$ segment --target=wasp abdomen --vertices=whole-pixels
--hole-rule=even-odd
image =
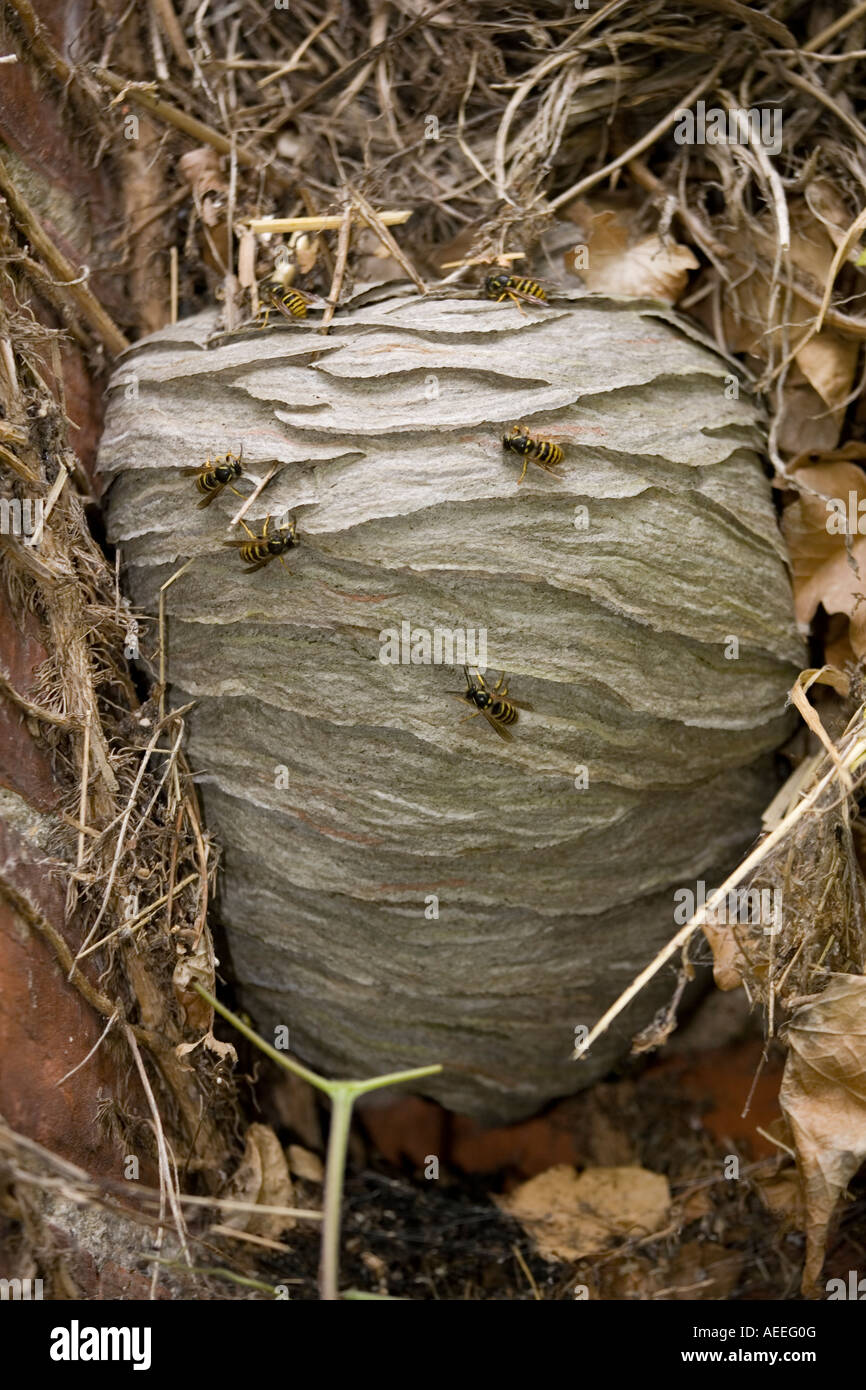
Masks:
[[[546,302],[547,296],[546,291],[539,283],[528,277],[523,277],[505,273],[486,276],[484,288],[486,296],[498,302],[502,302],[507,298],[513,296],[523,296],[527,298]]]

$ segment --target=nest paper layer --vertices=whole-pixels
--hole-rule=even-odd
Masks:
[[[219,338],[211,314],[184,321],[134,348],[115,376],[100,466],[110,481],[109,519],[134,604],[154,614],[161,585],[191,556],[195,562],[165,593],[172,700],[198,702],[189,717],[191,763],[199,772],[208,823],[225,847],[220,909],[247,1006],[259,1025],[288,1024],[295,1053],[332,1073],[364,1074],[440,1061],[447,1069],[427,1090],[454,1108],[506,1120],[602,1075],[670,991],[663,978],[580,1065],[569,1061],[576,1025],[590,1024],[673,930],[673,888],[713,879],[747,845],[773,788],[769,753],[786,736],[785,697],[801,663],[785,561],[761,461],[762,429],[754,405],[725,391],[726,363],[684,333],[659,306],[578,297],[523,316],[511,305],[395,296],[347,310],[324,338],[309,324]],[[505,671],[514,698],[531,703],[507,745],[479,718],[461,724],[459,667],[381,662],[383,631],[410,627],[486,630],[489,669]],[[253,478],[279,468],[245,519],[296,512],[301,548],[250,577],[221,542],[240,501],[228,494],[199,511],[192,482],[178,470],[240,445]],[[554,478],[505,456],[500,434],[518,420],[563,442],[565,461]]]

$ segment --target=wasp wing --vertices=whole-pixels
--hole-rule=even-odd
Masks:
[[[480,710],[490,725],[503,740],[508,741],[512,741],[512,735],[509,729],[502,725],[496,720],[485,710]]]
[[[208,491],[202,499],[197,503],[198,509],[207,508],[223,490],[226,484],[219,484]]]

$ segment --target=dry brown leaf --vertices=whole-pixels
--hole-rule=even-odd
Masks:
[[[726,263],[729,286],[722,286],[720,301],[723,332],[729,351],[751,355],[764,365],[772,348],[778,362],[804,337],[807,326],[814,321],[817,308],[794,289],[785,312],[780,314],[780,296],[773,293],[772,272],[777,246],[776,230],[770,213],[750,224],[750,236],[760,258],[746,258],[739,250],[740,231],[732,229],[727,240],[732,254]],[[844,402],[852,392],[858,357],[858,344],[831,329],[825,329],[799,347],[785,379],[777,442],[782,452],[798,454],[806,450],[825,452],[835,448],[844,419]],[[834,239],[802,197],[790,202],[791,234],[790,256],[800,285],[815,299],[822,297],[835,253]],[[710,300],[695,307],[701,320],[711,327],[713,311]],[[768,331],[775,305],[775,328]]]
[[[778,447],[783,454],[798,454],[804,451],[825,455],[834,449],[838,442],[844,415],[844,409],[829,410],[819,394],[807,380],[795,362],[791,367],[785,381],[779,418]]]
[[[819,668],[808,668],[801,671],[795,683],[795,689],[805,694],[816,684],[828,686],[844,697],[850,694],[851,682],[849,676],[831,664],[825,664]]]
[[[294,1144],[288,1146],[288,1162],[292,1173],[301,1178],[316,1183],[322,1183],[324,1179],[324,1166],[319,1155],[300,1145]]]
[[[849,791],[853,790],[850,777],[842,765],[835,745],[826,730],[818,712],[809,702],[807,695],[813,685],[818,684],[829,686],[845,698],[849,695],[851,682],[847,675],[828,663],[820,668],[809,668],[801,672],[791,689],[790,700],[810,730],[823,745],[836,766],[842,783]]]
[[[178,163],[179,170],[198,200],[203,200],[210,194],[222,195],[228,192],[228,186],[222,173],[219,154],[212,148],[205,146],[189,151],[181,157]]]
[[[216,964],[210,933],[202,931],[197,942],[188,948],[185,954],[179,955],[174,970],[172,980],[175,996],[183,1012],[185,1027],[191,1031],[210,1030],[213,1020],[212,1006],[197,992],[196,985],[200,985],[210,992],[214,987],[214,972]]]
[[[238,1167],[222,1195],[230,1199],[269,1206],[290,1207],[293,1203],[293,1189],[285,1154],[274,1131],[268,1125],[253,1123],[245,1134],[245,1152]],[[221,1224],[271,1239],[278,1239],[282,1232],[295,1226],[295,1218],[266,1213],[259,1215],[248,1212],[237,1212],[230,1209],[222,1216]]]
[[[844,198],[837,188],[824,177],[818,177],[810,181],[805,190],[805,199],[808,207],[822,224],[826,233],[837,247],[845,240],[851,220],[851,213]],[[856,259],[856,254],[852,250],[852,258]]]
[[[681,1222],[684,1225],[709,1215],[713,1212],[714,1206],[711,1194],[707,1188],[697,1188],[681,1200],[680,1207]]]
[[[794,1168],[788,1168],[779,1173],[768,1176],[756,1175],[754,1179],[758,1193],[768,1208],[782,1223],[784,1227],[801,1231],[805,1225],[805,1216],[802,1198],[802,1186],[799,1176]]]
[[[676,302],[687,287],[689,271],[698,268],[699,262],[689,248],[674,241],[654,234],[634,239],[624,213],[607,208],[597,212],[587,208],[587,216],[580,219],[585,229],[589,265],[582,267],[576,260],[574,251],[565,254],[565,264],[569,272],[580,275],[589,291],[658,298]],[[574,209],[572,220],[578,220],[581,208]]]
[[[742,983],[742,969],[745,963],[744,959],[729,925],[720,925],[705,921],[702,925],[702,930],[713,954],[713,971],[715,984],[720,991],[728,991],[738,988]]]
[[[315,267],[323,249],[323,243],[321,237],[302,232],[294,237],[291,244],[292,253],[300,274],[305,275],[310,273]]]
[[[809,340],[796,354],[796,362],[803,374],[825,404],[834,411],[842,408],[852,389],[858,359],[859,345],[855,341],[843,338],[831,331],[825,329]]]
[[[866,655],[866,536],[838,534],[838,527],[845,524],[835,518],[826,501],[834,499],[841,503],[847,516],[850,510],[852,493],[856,524],[861,518],[866,529],[866,474],[852,463],[837,461],[798,468],[795,478],[805,487],[799,498],[784,511],[782,523],[792,564],[796,617],[804,629],[811,621],[820,603],[828,614],[845,613],[850,619],[851,643],[858,657]],[[863,516],[859,513],[860,501],[864,503]],[[828,530],[828,521],[837,529]]]
[[[542,1257],[549,1260],[573,1261],[600,1252],[624,1237],[641,1237],[660,1229],[666,1219],[670,1205],[670,1190],[666,1177],[637,1166],[586,1169],[579,1175],[572,1165],[557,1165],[522,1184],[509,1195],[497,1199],[502,1208],[520,1222],[535,1242]]]
[[[212,1032],[208,1031],[194,1043],[187,1042],[178,1045],[175,1049],[176,1055],[181,1059],[202,1045],[212,1052],[233,1069],[237,1062],[237,1052],[231,1043],[222,1041],[216,1038]]]
[[[794,472],[799,468],[820,462],[824,463],[848,460],[861,461],[866,460],[866,443],[852,439],[837,449],[824,451],[819,460],[812,451],[801,451],[792,460],[788,466],[788,473]]]
[[[805,1201],[807,1249],[802,1283],[803,1293],[816,1293],[824,1257],[826,1235],[838,1199],[866,1157],[866,978],[858,975],[836,975],[827,988],[797,1010],[787,1027],[789,1052],[780,1093],[780,1102],[793,1136]]]

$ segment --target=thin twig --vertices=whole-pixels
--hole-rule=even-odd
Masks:
[[[280,80],[295,70],[303,56],[315,40],[328,28],[334,23],[339,13],[337,9],[331,9],[298,46],[289,61],[281,66],[274,72],[259,80],[257,85],[261,90],[274,82]]]
[[[741,863],[656,956],[638,975],[607,1010],[582,1043],[578,1044],[572,1055],[575,1061],[586,1054],[594,1041],[606,1031],[620,1014],[670,958],[685,946],[693,934],[731,891],[766,858],[769,853],[817,802],[821,794],[837,775],[836,768],[832,767],[811,791]],[[861,738],[847,753],[845,761],[848,767],[852,767],[866,755],[866,738]]]
[[[669,113],[623,153],[595,172],[586,176],[550,202],[549,206],[554,210],[564,205],[605,179],[612,173],[653,145],[658,139],[678,118],[681,111],[688,108],[711,86],[726,64],[729,56],[725,52],[710,72],[695,85]]]
[[[92,69],[93,75],[106,86],[123,98],[134,101],[162,120],[199,142],[209,145],[226,156],[231,153],[232,142],[218,131],[144,89],[131,80],[120,78],[116,73],[94,65]],[[240,145],[237,149],[237,160],[246,167],[262,171],[261,155]],[[279,186],[290,189],[294,187],[293,180],[269,164],[264,171],[267,177]]]
[[[352,197],[365,223],[375,234],[381,243],[397,261],[422,294],[427,293],[427,287],[417,272],[409,257],[405,254],[391,234],[383,218],[358,190],[352,190]]]
[[[338,215],[324,215],[289,217],[283,218],[274,216],[250,219],[246,224],[254,233],[291,233],[297,231],[309,231],[336,230],[342,228],[345,218],[345,212]],[[377,213],[381,222],[387,226],[398,225],[407,222],[412,215],[411,210],[387,211]],[[360,214],[354,211],[353,220],[357,221],[361,220]]]
[[[323,314],[320,332],[327,334],[339,300],[346,268],[351,237],[351,208],[348,204],[344,211],[340,227],[333,277],[326,307]]]
[[[58,280],[63,282],[69,297],[75,301],[81,315],[112,354],[117,355],[129,347],[129,341],[116,325],[87,286],[80,281],[79,274],[46,233],[35,213],[21,195],[4,162],[0,158],[0,191],[6,199],[13,217],[22,233],[35,249]]]
[[[83,1059],[74,1067],[55,1083],[56,1086],[61,1086],[79,1071],[95,1054],[115,1022],[120,1016],[117,1010],[111,1016],[99,1038]]]
[[[186,1227],[176,1188],[176,1180],[173,1174],[168,1145],[157,1105],[138,1046],[135,1034],[128,1024],[124,1024],[124,1029],[152,1115],[157,1145],[161,1182],[165,1187],[175,1224],[176,1233],[183,1253],[188,1265],[192,1264],[186,1238]]]

